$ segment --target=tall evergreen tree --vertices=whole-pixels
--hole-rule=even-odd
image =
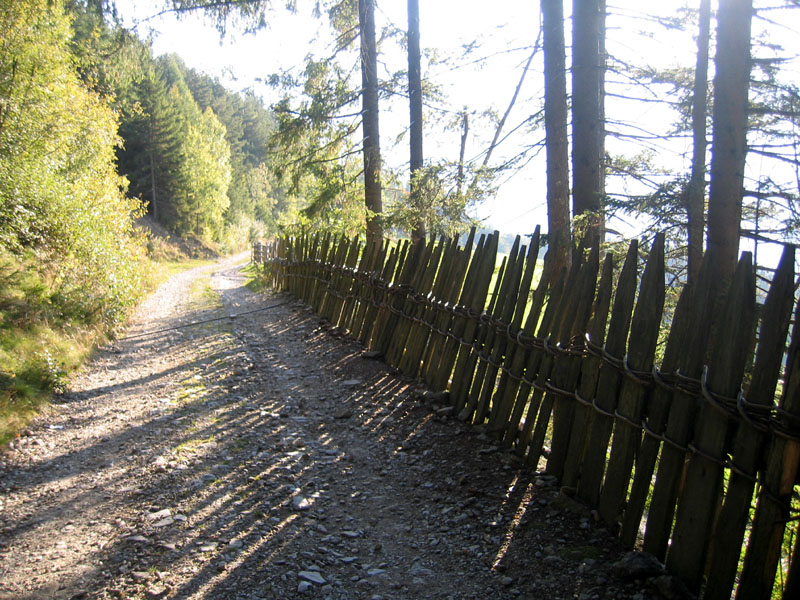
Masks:
[[[702,259],[705,206],[706,166],[706,125],[707,115],[708,69],[711,13],[710,0],[701,0],[698,21],[697,55],[692,98],[692,112],[693,154],[690,180],[686,191],[688,247],[688,281],[693,282],[698,276]]]
[[[567,103],[563,0],[541,0],[541,7],[543,22],[544,48],[545,110],[547,177],[548,253],[548,267],[556,273],[569,266],[571,250],[569,198],[568,111]]]
[[[260,100],[251,92],[244,94],[229,91],[217,80],[205,74],[190,69],[184,73],[187,84],[196,102],[201,109],[211,108],[215,115],[224,126],[226,132],[225,136],[231,152],[231,179],[228,191],[230,205],[225,218],[232,223],[241,218],[254,218],[257,202],[250,190],[251,181],[250,172],[269,162],[267,148],[273,126],[273,119]]]
[[[419,184],[416,180],[421,174],[424,162],[423,153],[423,117],[421,67],[419,0],[408,0],[408,88],[410,112],[410,174],[411,200],[412,204],[420,205],[419,192]],[[412,232],[412,240],[416,242],[424,241],[426,231],[424,219],[420,216]]]
[[[606,0],[573,0],[573,23],[572,106],[573,216],[588,215],[588,222],[582,224],[585,228],[584,238],[588,246],[603,241],[604,220],[603,205],[605,190],[605,125],[604,118],[605,44],[605,20]]]
[[[180,162],[179,147],[181,142],[180,121],[176,107],[172,102],[159,64],[148,60],[142,79],[126,89],[122,102],[122,118],[120,130],[124,143],[118,153],[119,170],[129,178],[131,195],[140,197],[147,202],[148,211],[154,219],[168,225],[174,223],[176,216],[170,200],[175,187],[174,176]]]
[[[364,171],[365,204],[369,214],[367,220],[367,238],[373,240],[381,239],[383,232],[381,221],[382,207],[381,162],[379,127],[379,117],[377,51],[374,12],[374,0],[358,0],[361,48],[362,100],[362,115]]]
[[[230,202],[226,195],[230,179],[230,148],[226,139],[226,130],[216,117],[210,106],[203,110],[197,104],[184,78],[185,67],[176,56],[165,56],[147,63],[142,79],[129,89],[121,133],[125,143],[119,154],[120,170],[126,174],[131,182],[131,192],[147,200],[151,216],[177,233],[201,235],[210,239],[219,238],[222,232],[222,217]],[[224,199],[219,196],[220,189],[224,190]]]
[[[731,279],[737,262],[740,234],[745,160],[747,151],[747,122],[748,98],[751,64],[750,41],[752,11],[752,0],[721,0],[718,13],[717,46],[715,62],[713,121],[708,220],[708,249],[714,253],[718,276],[725,282]]]
[[[227,194],[230,178],[230,150],[225,137],[225,129],[209,106],[205,111],[184,122],[185,132],[180,150],[182,160],[176,178],[179,184],[174,191],[174,200],[176,215],[175,229],[181,234],[192,233],[208,239],[220,239],[223,227],[223,216],[230,203]],[[181,93],[178,88],[173,88],[172,94],[177,102],[181,101],[178,97]]]

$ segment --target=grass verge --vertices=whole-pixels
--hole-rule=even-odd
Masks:
[[[24,277],[4,277],[0,289],[0,448],[20,434],[33,417],[46,407],[53,394],[65,390],[69,375],[79,368],[90,355],[93,348],[106,342],[114,334],[107,325],[89,322],[77,316],[66,314],[55,306],[48,292],[48,283],[29,271]],[[145,291],[149,293],[177,273],[200,266],[212,264],[214,260],[207,259],[173,260],[152,263]],[[211,304],[216,297],[207,278],[200,281],[197,293],[202,304]]]
[[[265,290],[269,288],[266,277],[265,277],[261,267],[252,263],[250,263],[241,271],[246,275],[247,279],[245,286],[250,290],[257,293]]]

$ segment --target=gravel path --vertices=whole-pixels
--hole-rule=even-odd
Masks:
[[[418,383],[391,372],[383,363],[363,357],[361,349],[290,298],[249,292],[239,271],[242,256],[175,276],[143,304],[124,338],[98,351],[67,392],[0,456],[0,599],[190,598],[265,600],[302,597],[339,599],[462,598],[658,598],[648,581],[624,579],[612,566],[624,554],[581,506],[559,493],[549,478],[520,468],[513,455],[495,447],[480,429],[455,422]],[[277,308],[139,337],[133,336],[204,319],[235,314],[277,304]],[[203,304],[190,290],[208,276],[219,301]]]

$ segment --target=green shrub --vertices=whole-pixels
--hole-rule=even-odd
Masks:
[[[116,117],[106,100],[82,84],[69,45],[71,37],[70,21],[58,0],[17,0],[0,4],[0,37],[4,51],[0,55],[0,414],[0,434],[0,440],[27,418],[49,391],[63,387],[66,373],[83,359],[94,339],[120,322],[144,292],[147,263],[143,238],[135,232],[131,221],[141,212],[141,204],[125,196],[127,181],[116,174],[115,149],[119,142]]]

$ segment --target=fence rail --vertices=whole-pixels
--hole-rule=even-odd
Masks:
[[[526,247],[519,236],[497,269],[498,232],[475,239],[474,229],[461,246],[458,239],[442,239],[423,244],[368,244],[318,233],[253,245],[253,256],[275,288],[289,291],[408,375],[421,378],[436,391],[447,391],[455,414],[461,420],[485,425],[492,436],[518,453],[532,467],[545,460],[545,470],[592,507],[626,547],[641,547],[666,563],[668,569],[704,598],[770,599],[780,565],[787,574],[781,583],[783,598],[800,598],[800,553],[793,507],[800,457],[800,308],[790,337],[788,332],[794,304],[794,249],[787,246],[757,319],[755,276],[749,253],[743,253],[732,282],[724,290],[709,268],[708,252],[696,285],[686,287],[665,326],[664,238],[658,235],[642,267],[637,243],[632,241],[618,276],[610,254],[601,263],[598,249],[575,251],[569,271],[553,274],[546,267],[533,287],[539,252],[539,229]],[[664,327],[669,331],[657,364],[658,343]]]

